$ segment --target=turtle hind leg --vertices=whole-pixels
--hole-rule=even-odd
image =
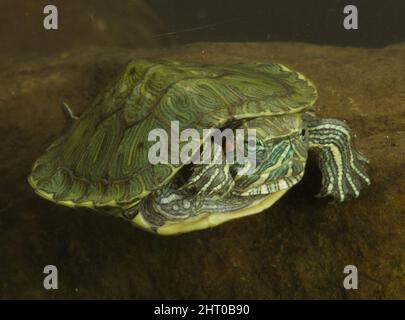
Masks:
[[[312,119],[307,121],[308,128],[309,148],[313,149],[317,152],[319,165],[322,175],[322,188],[317,197],[323,197],[330,195],[340,202],[350,198],[355,198],[359,196],[361,188],[371,183],[367,173],[367,167],[368,161],[355,147],[353,143],[353,137],[349,127],[343,122],[333,119]]]

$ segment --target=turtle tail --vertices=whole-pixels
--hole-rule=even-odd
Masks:
[[[359,196],[361,189],[365,186],[370,185],[370,180],[367,172],[368,166],[368,160],[355,148],[350,128],[344,122],[333,119],[318,119],[314,118],[307,121],[309,142],[309,148],[314,149],[318,156],[318,162],[322,175],[322,187],[320,193],[316,196],[323,197],[329,195],[333,196],[337,201],[341,202],[349,198],[355,198]]]

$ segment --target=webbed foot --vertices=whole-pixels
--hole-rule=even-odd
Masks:
[[[370,180],[367,171],[368,160],[356,149],[353,143],[353,137],[350,129],[344,122],[332,119],[317,119],[315,118],[307,121],[308,127],[309,147],[314,149],[317,153],[319,166],[322,174],[322,188],[317,197],[323,197],[330,195],[340,202],[350,198],[355,198],[359,196],[361,189],[365,186],[370,185]]]

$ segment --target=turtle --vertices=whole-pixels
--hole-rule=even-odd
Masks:
[[[303,178],[310,149],[314,152],[322,177],[322,186],[318,197],[332,196],[337,203],[358,197],[362,188],[370,184],[367,158],[355,147],[353,133],[344,121],[317,117],[313,111],[318,95],[316,87],[307,77],[282,64],[270,62],[247,62],[219,65],[167,60],[134,59],[125,68],[79,117],[64,103],[63,109],[69,125],[63,132],[34,163],[28,181],[38,195],[57,204],[77,208],[86,208],[120,217],[145,230],[161,235],[172,235],[213,227],[231,220],[259,213],[270,207]],[[155,129],[169,130],[173,121],[177,121],[180,131],[191,127],[201,133],[204,128],[222,130],[229,129],[233,132],[238,129],[254,130],[255,136],[252,144],[243,138],[243,150],[254,149],[254,169],[248,174],[241,173],[243,165],[220,160],[202,164],[172,161],[152,164],[148,155],[155,142],[150,140],[150,133]],[[217,144],[215,155],[223,154],[228,145]],[[207,138],[198,139],[195,156]],[[169,142],[169,148],[176,143]]]

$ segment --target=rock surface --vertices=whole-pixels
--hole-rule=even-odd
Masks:
[[[0,69],[0,151],[0,298],[230,298],[265,299],[296,298],[357,299],[404,298],[405,268],[404,244],[405,178],[405,43],[381,49],[339,48],[304,44],[282,43],[257,44],[253,43],[199,43],[169,50],[147,51],[90,47],[56,56],[17,63]],[[213,63],[228,63],[253,60],[269,60],[286,64],[311,78],[320,90],[316,110],[320,116],[344,119],[357,134],[357,145],[370,160],[372,184],[358,199],[341,204],[330,204],[330,199],[314,199],[320,185],[320,174],[313,163],[309,164],[303,181],[266,212],[208,230],[172,237],[160,237],[135,229],[126,222],[107,216],[57,206],[35,196],[25,180],[32,163],[59,134],[63,126],[63,118],[59,108],[60,101],[65,101],[76,111],[84,110],[126,62],[135,57],[157,57]],[[42,286],[44,265],[55,264],[59,270],[59,290],[45,291]],[[359,272],[359,290],[345,290],[342,284],[344,277],[343,270],[346,265],[356,265]]]

